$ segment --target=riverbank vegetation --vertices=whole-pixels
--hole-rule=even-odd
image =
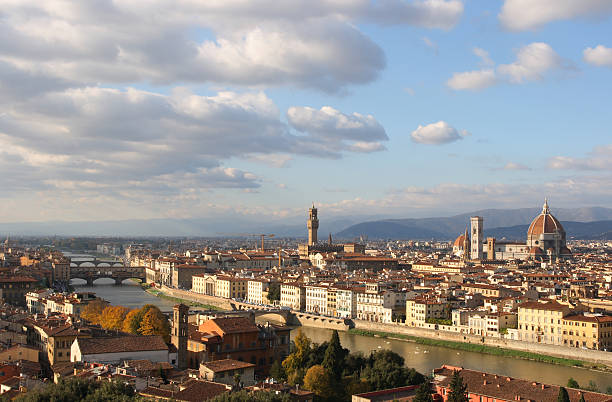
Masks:
[[[96,300],[89,303],[83,310],[80,316],[85,320],[93,324],[99,325],[103,328],[111,330],[115,330],[138,335],[161,335],[167,343],[170,341],[170,325],[165,314],[163,314],[157,306],[148,304],[139,309],[135,309],[131,310],[122,306],[112,306],[101,300]]]
[[[77,378],[73,378],[65,380],[61,378],[57,384],[50,384],[38,390],[32,390],[16,398],[15,401],[24,402],[74,401],[97,402],[117,401],[126,402],[134,402],[142,400],[135,394],[134,389],[130,386],[120,382],[98,381],[93,381]]]
[[[216,311],[222,310],[221,308],[213,305],[192,301],[170,296],[159,290],[148,285],[149,284],[141,284],[141,288],[151,295],[170,301],[177,303],[181,303],[193,307],[197,307],[202,308],[207,310]]]
[[[319,344],[314,343],[299,330],[294,340],[291,353],[282,363],[277,361],[272,365],[271,376],[278,380],[287,380],[291,386],[301,385],[306,389],[314,392],[318,401],[350,401],[352,394],[410,385],[416,385],[425,382],[426,377],[412,368],[404,367],[404,358],[389,350],[374,351],[367,357],[360,353],[349,353],[349,350],[341,346],[337,331],[333,331],[330,341]]]
[[[606,366],[596,364],[574,359],[563,358],[545,355],[536,353],[503,348],[479,344],[473,344],[453,341],[425,338],[402,334],[366,330],[350,329],[349,332],[359,335],[384,338],[403,340],[409,341],[425,345],[438,346],[464,351],[482,353],[500,356],[515,357],[523,359],[568,366],[579,367],[592,368],[604,370]]]

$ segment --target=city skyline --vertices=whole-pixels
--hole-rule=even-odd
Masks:
[[[539,207],[546,196],[554,208],[612,206],[612,143],[610,139],[609,84],[612,73],[612,3],[600,0],[467,2],[458,0],[392,1],[325,1],[313,3],[295,0],[278,4],[266,1],[180,2],[109,2],[87,3],[18,1],[6,4],[0,26],[5,39],[0,45],[0,165],[4,190],[0,207],[0,222],[79,221],[167,218],[301,219],[312,200],[328,217],[349,215],[410,217],[445,216],[482,209]]]

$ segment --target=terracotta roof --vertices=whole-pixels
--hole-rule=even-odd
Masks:
[[[535,218],[532,222],[527,232],[528,236],[538,236],[544,233],[552,233],[559,232],[564,233],[564,230],[560,222],[549,211],[547,203],[545,203],[542,213]]]
[[[463,381],[467,386],[468,393],[485,396],[499,400],[512,401],[517,400],[518,395],[521,400],[542,401],[556,401],[559,393],[560,386],[544,384],[528,380],[519,379],[477,371],[465,369],[461,369],[459,373]],[[612,396],[599,393],[578,390],[578,389],[567,388],[568,393],[571,401],[578,401],[580,397],[580,392],[584,395],[585,402],[608,402],[612,401]],[[434,370],[434,382],[436,385],[448,388],[452,379],[453,369],[444,365],[443,368]]]
[[[77,342],[79,346],[82,355],[105,353],[118,353],[125,352],[148,351],[168,350],[168,347],[164,341],[162,336],[118,336],[120,337],[98,338],[77,338]]]
[[[184,389],[174,394],[173,399],[179,401],[198,402],[213,398],[216,396],[229,391],[228,387],[226,385],[218,383],[192,379],[183,384],[181,387],[185,387]]]
[[[250,363],[236,360],[232,359],[224,359],[222,360],[218,360],[207,362],[201,363],[201,365],[216,373],[221,372],[232,370],[247,368],[251,367],[255,367],[255,365]]]
[[[200,325],[200,330],[207,333],[212,323],[217,327],[225,334],[235,333],[250,332],[258,332],[259,330],[255,324],[248,319],[244,317],[226,317],[222,318],[216,318],[209,320]]]

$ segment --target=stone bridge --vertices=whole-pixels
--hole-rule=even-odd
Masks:
[[[101,267],[123,267],[124,265],[123,261],[111,260],[105,260],[94,258],[93,259],[71,260],[71,264],[70,264],[72,268],[76,267],[80,267],[86,264],[89,264],[86,266]]]
[[[310,313],[290,310],[273,308],[232,301],[231,304],[233,309],[239,311],[248,311],[252,313],[255,319],[265,317],[271,320],[284,323],[288,325],[296,325],[311,326],[330,329],[345,330],[355,327],[353,321],[349,319],[322,316]]]
[[[95,280],[102,278],[107,278],[114,279],[116,285],[121,285],[124,280],[133,278],[136,279],[145,280],[145,272],[143,267],[125,267],[121,262],[119,266],[101,266],[102,261],[96,266],[84,266],[81,264],[77,266],[71,266],[70,271],[70,279],[81,279],[86,280],[88,286],[93,286]]]

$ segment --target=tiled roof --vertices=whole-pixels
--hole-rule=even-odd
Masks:
[[[113,353],[144,351],[149,351],[168,350],[168,347],[161,336],[118,336],[120,337],[98,338],[89,338],[77,339],[77,340],[82,355],[90,354]]]
[[[174,394],[173,399],[179,401],[198,402],[213,398],[216,396],[229,391],[228,387],[226,385],[207,381],[192,379],[183,384],[184,389]]]
[[[255,367],[255,365],[250,363],[236,360],[232,359],[222,359],[224,360],[219,360],[202,363],[201,365],[216,373],[221,372],[232,370],[247,368],[251,367]]]

